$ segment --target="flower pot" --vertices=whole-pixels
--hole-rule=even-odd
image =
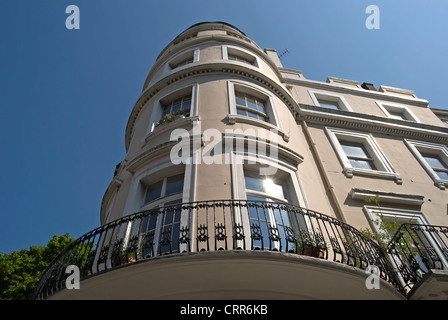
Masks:
[[[325,253],[324,249],[314,246],[306,246],[304,249],[304,255],[319,258],[324,258]]]

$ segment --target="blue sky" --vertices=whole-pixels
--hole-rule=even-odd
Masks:
[[[283,66],[302,71],[306,78],[321,81],[331,76],[365,82],[414,90],[419,98],[427,99],[433,108],[448,109],[446,82],[448,71],[448,1],[417,1],[343,0],[339,1],[259,0],[218,1],[204,0],[179,1],[49,0],[0,0],[0,128],[1,132],[0,199],[0,253],[48,243],[53,235],[67,233],[76,238],[99,226],[99,214],[102,197],[111,180],[116,165],[125,156],[124,135],[128,117],[140,93],[147,74],[160,51],[177,35],[193,24],[204,21],[225,21],[242,30],[262,48],[287,49],[290,53],[283,58]],[[80,12],[80,30],[68,30],[65,25],[67,5],[78,5]],[[367,5],[377,5],[380,10],[380,30],[370,30],[365,27]]]

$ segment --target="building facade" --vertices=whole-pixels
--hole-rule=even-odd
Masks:
[[[67,299],[413,299],[446,298],[448,259],[447,239],[448,211],[448,128],[445,111],[429,109],[427,101],[419,98],[410,90],[381,86],[377,90],[372,84],[330,77],[324,82],[306,79],[300,71],[284,68],[275,49],[262,49],[237,28],[221,21],[194,24],[169,43],[159,55],[149,73],[129,118],[125,134],[126,156],[117,167],[103,198],[101,209],[101,226],[80,238],[60,255],[43,276],[34,298]],[[79,267],[82,290],[66,289],[66,265]],[[373,233],[388,240],[384,245],[372,238]],[[395,234],[383,226],[398,226]]]

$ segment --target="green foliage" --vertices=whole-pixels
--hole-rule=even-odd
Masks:
[[[24,249],[10,253],[0,253],[0,300],[28,300],[31,296],[43,272],[53,259],[68,245],[75,240],[67,234],[59,236],[54,235],[52,239],[48,242],[46,246],[32,246],[28,249]]]
[[[366,203],[372,203],[376,205],[380,213],[379,218],[374,222],[377,227],[377,231],[373,231],[369,228],[364,228],[360,230],[363,235],[368,238],[376,242],[385,253],[387,252],[387,248],[389,243],[400,228],[404,222],[399,222],[397,218],[390,220],[384,219],[381,213],[381,208],[379,199],[378,195],[365,200]],[[407,233],[405,240],[411,241],[411,235]]]

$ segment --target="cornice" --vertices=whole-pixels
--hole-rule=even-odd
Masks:
[[[429,107],[429,103],[427,100],[409,96],[410,97],[401,96],[387,92],[366,90],[362,88],[357,88],[353,86],[348,86],[343,84],[323,82],[312,80],[307,79],[302,77],[292,78],[286,77],[282,77],[282,81],[286,84],[291,85],[298,85],[310,87],[320,89],[329,90],[335,92],[350,94],[367,97],[373,99],[381,99],[393,102],[414,105],[427,108]],[[397,92],[412,92],[412,91],[404,89],[392,88]],[[381,86],[384,88],[390,88],[392,87]]]
[[[297,119],[310,123],[328,126],[340,127],[373,133],[373,132],[415,139],[440,143],[448,143],[448,128],[425,124],[387,118],[365,114],[338,110],[325,109],[314,106],[300,104],[300,115]]]

